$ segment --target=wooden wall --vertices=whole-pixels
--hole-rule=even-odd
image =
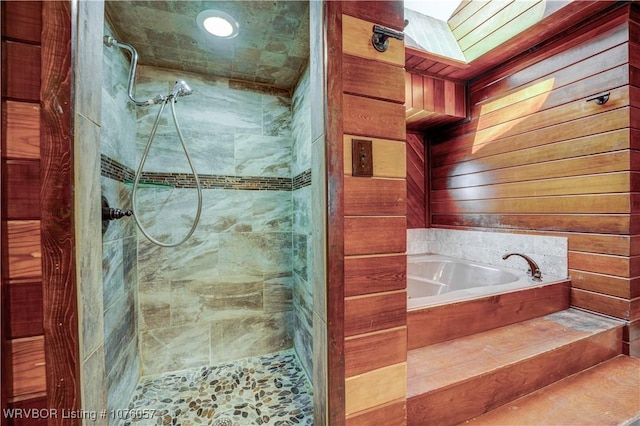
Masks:
[[[46,375],[45,366],[42,293],[40,182],[40,83],[41,61],[41,2],[2,2],[2,11],[2,240],[2,286],[3,378],[2,382],[3,408],[29,406],[46,407]]]
[[[419,130],[426,127],[432,127],[454,122],[466,118],[466,94],[464,82],[441,79],[429,76],[405,72],[405,90],[406,126],[408,130]]]
[[[327,2],[328,64],[327,68],[328,104],[327,160],[329,193],[328,242],[328,307],[330,340],[329,363],[330,424],[366,425],[371,424],[406,424],[406,216],[406,171],[404,87],[404,51],[402,42],[392,39],[390,49],[384,53],[376,52],[370,44],[373,23],[401,30],[403,26],[402,2],[384,1],[366,2]],[[372,141],[373,177],[352,177],[351,152],[352,139],[363,139]]]
[[[2,384],[2,407],[27,408],[73,409],[78,406],[77,336],[76,299],[74,281],[72,226],[70,165],[71,158],[70,21],[70,4],[63,2],[35,2],[2,2],[2,296],[3,377]],[[66,420],[60,415],[50,419],[47,424],[76,424],[77,420]],[[14,425],[46,423],[33,419],[7,421]]]
[[[531,52],[519,55],[470,82],[471,121],[452,126],[430,138],[430,214],[432,226],[541,233],[567,237],[569,242],[569,271],[572,278],[572,305],[628,320],[631,325],[626,334],[625,350],[638,353],[640,306],[640,198],[639,190],[640,140],[637,129],[638,81],[638,6],[623,5],[604,16],[594,16],[586,23],[565,31]],[[602,106],[586,100],[605,91],[610,93],[610,100]]]
[[[407,189],[407,229],[425,228],[430,226],[430,221],[427,207],[429,203],[428,198],[429,192],[427,176],[428,171],[426,166],[429,164],[425,147],[424,137],[418,133],[407,133],[406,145]]]

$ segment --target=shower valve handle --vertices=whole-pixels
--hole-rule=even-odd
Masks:
[[[102,220],[113,220],[122,218],[126,216],[133,216],[133,211],[129,210],[124,211],[118,208],[102,207]]]

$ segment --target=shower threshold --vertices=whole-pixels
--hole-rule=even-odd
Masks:
[[[217,365],[141,378],[128,407],[129,418],[121,421],[120,425],[203,425],[226,426],[265,425],[313,425],[313,404],[312,387],[292,349],[272,354],[248,358]]]

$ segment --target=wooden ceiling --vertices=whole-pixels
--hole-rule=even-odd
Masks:
[[[464,85],[498,65],[506,63],[533,49],[544,48],[544,43],[560,36],[572,27],[578,25],[587,17],[601,13],[622,3],[618,1],[585,1],[577,0],[522,2],[478,1],[466,0],[460,4],[449,20],[448,25],[457,41],[467,61],[464,61],[421,49],[419,39],[405,45],[405,69],[409,74],[427,76]],[[407,115],[421,114],[420,123],[411,123],[411,130],[422,130],[461,119],[460,117],[427,110],[420,112],[414,99],[410,106],[408,97]]]
[[[496,2],[467,1],[462,3],[447,23],[456,37],[468,62],[456,60],[412,47],[405,48],[405,67],[408,72],[434,76],[450,80],[467,81],[476,77],[499,64],[503,63],[574,26],[587,17],[598,13],[621,2],[611,1],[584,1],[578,0],[523,2]],[[531,6],[523,11],[523,3]]]

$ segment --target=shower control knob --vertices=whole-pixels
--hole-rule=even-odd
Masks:
[[[133,212],[129,210],[124,211],[118,208],[107,208],[103,207],[102,212],[102,219],[105,220],[110,220],[119,219],[126,216],[132,216]]]

